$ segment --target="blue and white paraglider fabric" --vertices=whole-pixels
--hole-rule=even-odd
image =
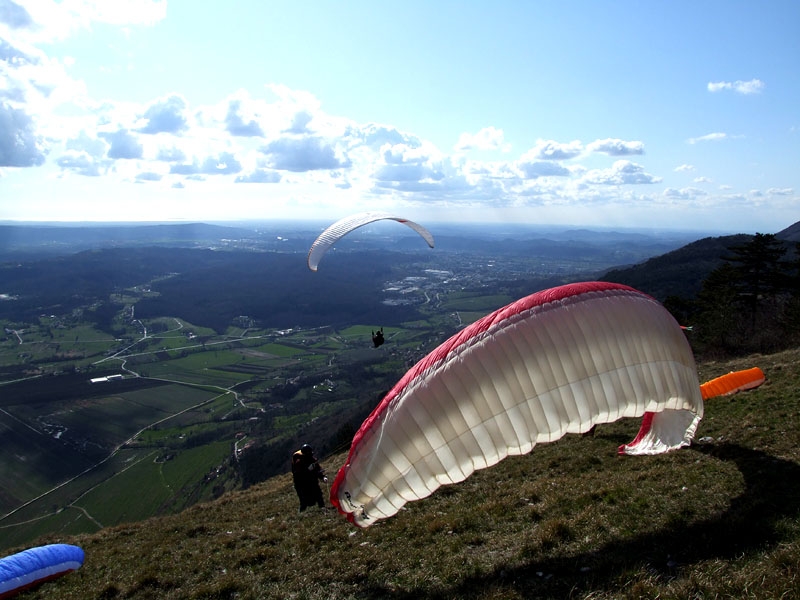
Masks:
[[[64,575],[81,567],[84,561],[84,551],[79,547],[67,544],[50,544],[29,549],[0,559],[0,600],[10,598],[22,591]]]

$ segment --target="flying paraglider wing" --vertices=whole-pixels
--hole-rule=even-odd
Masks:
[[[84,551],[79,547],[67,544],[50,544],[32,548],[0,559],[0,599],[10,598],[24,590],[49,580],[59,577],[77,569],[84,563]]]
[[[323,256],[334,243],[357,228],[379,220],[393,220],[408,226],[419,234],[432,249],[434,245],[434,239],[431,233],[424,227],[412,221],[383,212],[368,212],[352,215],[344,218],[329,226],[315,241],[308,252],[307,263],[310,270],[316,271]]]
[[[364,527],[397,513],[405,503],[427,497],[440,486],[462,481],[476,470],[492,466],[507,456],[528,453],[538,443],[555,441],[568,433],[585,433],[596,424],[652,413],[652,438],[637,445],[630,453],[655,453],[689,445],[704,411],[693,354],[680,326],[656,300],[627,286],[598,282],[561,286],[528,296],[490,314],[457,333],[412,367],[380,402],[355,435],[347,461],[339,471],[331,490],[331,502],[355,524]]]
[[[757,367],[749,369],[731,372],[704,383],[700,386],[702,395],[704,400],[718,396],[730,395],[738,392],[756,388],[765,382],[765,377],[763,371]]]

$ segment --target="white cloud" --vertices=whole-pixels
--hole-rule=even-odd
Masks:
[[[235,155],[229,152],[222,152],[215,155],[210,155],[201,160],[195,159],[190,163],[185,163],[170,165],[169,174],[186,175],[188,178],[206,175],[226,175],[237,174],[242,171],[242,165]]]
[[[179,134],[188,129],[187,104],[184,98],[177,94],[173,94],[165,98],[157,100],[148,106],[144,112],[143,119],[147,122],[137,130],[148,134],[163,133]]]
[[[0,23],[5,23],[10,29],[23,29],[32,27],[34,22],[29,12],[22,6],[11,0],[4,0],[0,5]]]
[[[66,99],[72,100],[82,96],[82,86],[70,81],[60,63],[49,59],[39,50],[10,35],[6,40],[0,26],[0,166],[15,166],[22,167],[42,165],[50,145],[49,138],[59,134],[54,126],[56,119],[50,116],[53,110]],[[14,20],[13,15],[6,20]]]
[[[137,174],[135,178],[137,182],[160,181],[163,176],[159,173],[150,171],[141,172]]]
[[[57,159],[57,164],[64,169],[84,176],[93,177],[98,177],[103,174],[102,166],[100,162],[86,152],[78,150],[68,150]]]
[[[257,169],[244,175],[237,176],[235,180],[236,183],[279,183],[281,180],[281,175],[279,172],[267,169]]]
[[[387,164],[377,170],[373,175],[374,179],[379,182],[402,182],[404,183],[425,181],[430,182],[439,181],[444,178],[443,172],[434,165],[426,163],[409,163],[407,164]]]
[[[342,149],[333,141],[317,136],[284,136],[268,143],[260,148],[261,152],[266,155],[270,166],[275,169],[302,172],[316,170],[325,170],[349,167],[351,162]]]
[[[577,140],[567,143],[562,143],[551,140],[537,140],[536,145],[522,156],[521,160],[528,161],[536,159],[545,160],[566,160],[574,158],[580,155],[583,151],[583,144]]]
[[[35,123],[31,116],[21,109],[13,107],[5,103],[0,103],[0,167],[29,167],[44,164],[46,151],[44,140],[36,131]]]
[[[708,196],[707,192],[701,189],[692,187],[687,187],[679,189],[670,188],[666,188],[663,193],[664,196],[670,199],[691,200],[701,197]]]
[[[661,182],[661,178],[645,172],[644,167],[636,163],[626,160],[617,160],[610,169],[598,169],[587,171],[582,178],[587,183],[607,185],[649,184]]]
[[[714,132],[703,136],[691,138],[687,139],[687,143],[691,144],[695,144],[699,142],[712,141],[718,141],[726,139],[729,136],[725,133],[719,132]]]
[[[536,179],[542,177],[550,177],[554,176],[561,177],[566,177],[570,175],[571,171],[558,163],[553,161],[525,160],[524,159],[517,162],[517,168],[525,179]]]
[[[135,136],[127,130],[121,129],[111,133],[99,133],[100,136],[108,140],[110,147],[107,153],[108,157],[112,159],[135,159],[142,158],[143,154],[143,147]]]
[[[432,149],[424,146],[416,147],[410,147],[404,144],[398,144],[391,146],[387,144],[381,150],[382,162],[378,164],[376,169],[372,175],[378,182],[403,182],[407,184],[411,182],[425,182],[429,183],[443,180],[445,176],[442,162],[437,154],[432,153]]]
[[[676,167],[675,167],[674,171],[677,172],[685,172],[694,171],[695,169],[696,168],[692,165],[688,164],[683,164]]]
[[[722,91],[733,91],[737,93],[747,95],[759,93],[763,90],[765,86],[764,82],[758,79],[751,79],[753,80],[745,81],[739,80],[732,82],[718,81],[720,82],[709,82],[707,86],[708,91],[714,93]]]
[[[393,145],[384,145],[381,149],[381,156],[387,165],[396,165],[422,164],[433,160],[430,149],[422,146],[410,146],[406,144],[397,144]]]
[[[156,160],[166,162],[180,162],[186,160],[186,155],[183,150],[173,145],[168,146],[163,146],[158,148]]]
[[[242,169],[241,163],[237,159],[234,154],[227,152],[223,152],[216,156],[207,157],[203,162],[201,168],[201,173],[212,175],[226,175],[239,173]]]
[[[284,130],[284,133],[305,134],[313,132],[313,130],[310,125],[314,118],[314,116],[309,110],[301,109],[294,113],[288,128]]]
[[[26,0],[23,7],[12,0],[4,0],[12,26],[30,40],[50,42],[66,38],[77,31],[91,28],[93,23],[102,23],[119,26],[144,25],[152,25],[166,17],[167,0],[78,0],[70,1],[42,0]]]
[[[695,183],[713,183],[713,180],[707,177],[703,176],[700,176],[693,179],[694,184]]]
[[[587,150],[591,152],[598,152],[607,154],[611,156],[619,156],[640,155],[644,154],[644,144],[640,141],[626,141],[618,139],[608,138],[603,140],[597,140],[587,145]]]
[[[407,133],[401,132],[392,126],[380,125],[372,123],[359,126],[354,124],[347,128],[346,134],[351,138],[371,148],[376,149],[383,148],[386,144],[393,145],[403,144],[412,148],[417,148],[422,146],[422,141],[417,137]]]
[[[230,99],[228,106],[228,111],[225,118],[225,123],[226,129],[232,136],[253,137],[260,137],[264,135],[264,131],[258,120],[258,114],[248,114],[245,101],[241,99]]]
[[[794,190],[791,188],[770,188],[766,190],[768,194],[772,195],[789,196],[794,194]]]
[[[476,134],[462,133],[454,148],[458,152],[464,152],[475,149],[480,150],[500,150],[504,152],[510,151],[511,145],[505,142],[503,131],[491,126],[479,130]]]
[[[264,116],[269,122],[264,131],[271,131],[277,133],[294,133],[303,134],[312,132],[319,133],[324,133],[325,119],[319,117],[316,129],[308,128],[309,123],[319,115],[321,115],[321,103],[314,95],[308,92],[299,90],[293,90],[284,85],[271,84],[266,87],[275,97],[275,101],[266,103],[267,110]]]
[[[474,200],[476,193],[482,186],[473,186],[464,175],[454,171],[450,171],[430,165],[421,169],[419,178],[410,177],[406,179],[382,179],[376,178],[373,191],[380,193],[387,191],[399,192],[403,194],[414,194],[418,200],[432,201],[439,201],[453,199],[465,199]]]
[[[86,131],[81,131],[76,137],[67,139],[65,144],[66,150],[84,151],[93,158],[102,158],[107,152],[109,145],[105,140],[89,135]]]

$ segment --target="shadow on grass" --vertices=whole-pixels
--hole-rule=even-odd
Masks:
[[[504,592],[521,597],[552,598],[580,597],[590,591],[611,592],[619,590],[620,582],[626,572],[645,566],[648,572],[669,577],[678,573],[678,569],[702,561],[717,559],[730,559],[754,552],[763,552],[783,540],[779,527],[780,520],[800,517],[800,465],[755,450],[728,444],[722,445],[693,447],[691,451],[697,451],[736,464],[744,478],[745,492],[732,500],[728,510],[711,519],[688,525],[680,515],[676,515],[672,525],[657,532],[622,541],[609,543],[592,552],[529,563],[523,566],[468,579],[452,589],[440,593],[418,590],[411,594],[397,595],[382,589],[379,596],[398,598],[453,598],[502,597]]]

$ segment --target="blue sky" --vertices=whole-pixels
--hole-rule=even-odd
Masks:
[[[0,0],[0,220],[81,221],[229,220],[310,217],[333,219],[362,210],[386,210],[420,222],[470,220],[617,227],[675,228],[727,232],[777,232],[800,219],[800,5],[795,0],[674,2],[607,1],[327,2],[157,0]]]

